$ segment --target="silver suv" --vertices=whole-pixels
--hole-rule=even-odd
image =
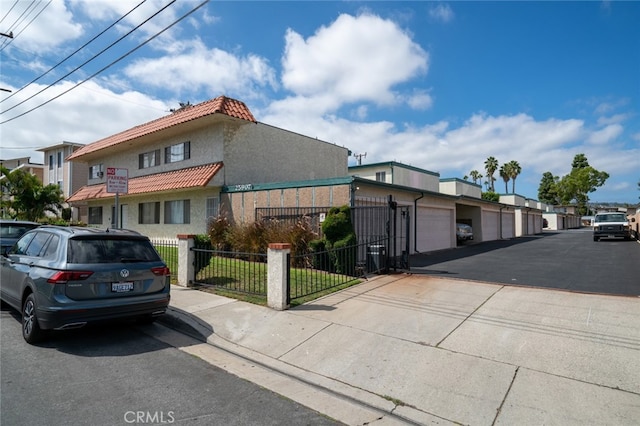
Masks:
[[[0,299],[22,313],[22,330],[24,339],[30,343],[38,342],[49,329],[61,330],[81,327],[91,322],[131,317],[150,323],[166,311],[170,298],[170,271],[147,237],[133,231],[75,227],[41,226],[24,234],[12,248],[4,250],[0,259]]]

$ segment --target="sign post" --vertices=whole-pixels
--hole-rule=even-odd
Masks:
[[[128,169],[108,167],[107,170],[107,193],[115,193],[115,229],[119,228],[119,193],[128,193]]]

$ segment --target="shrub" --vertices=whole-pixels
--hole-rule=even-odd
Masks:
[[[201,270],[209,265],[213,254],[210,250],[213,250],[213,245],[211,239],[208,235],[203,234],[199,234],[194,237],[194,247],[197,249],[208,250],[206,251],[196,251],[195,256],[194,262],[195,274],[197,275]]]

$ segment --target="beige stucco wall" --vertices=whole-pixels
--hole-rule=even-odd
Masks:
[[[457,179],[450,179],[448,180],[441,180],[439,184],[439,191],[442,193],[452,195],[459,195],[481,199],[481,187],[478,185],[472,183]]]

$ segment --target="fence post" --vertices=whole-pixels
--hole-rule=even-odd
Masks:
[[[192,284],[195,277],[195,269],[194,267],[195,253],[192,249],[195,244],[195,235],[187,234],[180,234],[177,236],[178,240],[178,272],[177,281],[178,285],[185,287],[190,287]]]
[[[267,265],[268,269],[267,282],[267,303],[270,308],[277,310],[285,310],[289,308],[288,301],[287,280],[289,264],[287,259],[291,249],[291,244],[287,243],[270,243],[268,247],[267,256]]]

